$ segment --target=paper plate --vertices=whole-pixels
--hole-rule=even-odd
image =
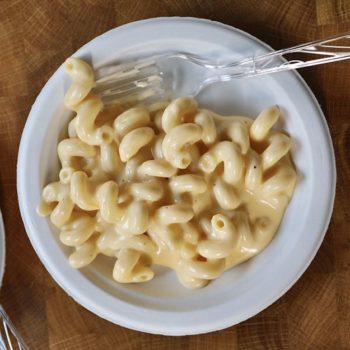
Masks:
[[[1,288],[3,276],[4,275],[5,263],[5,234],[3,220],[1,210],[0,213],[0,288]]]
[[[28,235],[35,250],[48,271],[61,287],[79,303],[97,315],[120,325],[146,332],[173,335],[194,334],[218,330],[238,323],[258,313],[283,295],[296,281],[306,269],[317,252],[328,226],[333,206],[336,176],[333,149],[326,121],[316,100],[309,88],[296,72],[287,72],[217,84],[204,91],[199,97],[200,105],[222,114],[233,114],[256,116],[263,108],[277,103],[283,111],[283,127],[293,138],[293,156],[299,175],[298,183],[292,200],[277,234],[269,246],[258,256],[226,272],[219,278],[201,290],[187,290],[178,282],[174,273],[166,268],[155,268],[156,276],[152,281],[142,284],[119,284],[111,279],[113,260],[100,257],[90,266],[80,270],[74,270],[69,266],[67,258],[71,250],[60,245],[57,232],[50,224],[48,219],[37,216],[35,208],[40,199],[43,186],[49,182],[58,178],[57,144],[62,137],[70,115],[63,105],[63,96],[70,82],[61,66],[43,88],[30,113],[22,137],[18,160],[18,193],[21,212]],[[112,30],[91,41],[74,54],[89,61],[96,67],[121,57],[138,53],[166,50],[188,51],[197,54],[234,60],[271,51],[267,45],[243,31],[215,22],[190,18],[161,18],[132,23]]]

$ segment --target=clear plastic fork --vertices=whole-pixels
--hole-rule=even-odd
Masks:
[[[189,96],[196,96],[206,87],[214,83],[240,78],[256,76],[290,70],[349,59],[350,55],[350,33],[323,39],[249,58],[228,64],[221,65],[212,60],[187,52],[169,52],[103,68],[99,71],[100,76],[93,91],[102,97],[103,103],[108,104],[117,102],[123,104],[143,103],[153,101],[157,101],[168,97]],[[285,55],[290,55],[294,58],[288,60]]]
[[[0,304],[0,323],[1,321],[0,330],[0,350],[26,350],[28,349],[24,343],[23,339],[20,336],[13,325],[2,306]]]
[[[28,349],[20,335],[18,333],[4,309],[0,303],[0,350],[26,350]],[[4,266],[5,248],[4,244],[5,240],[4,238],[5,236],[4,226],[2,218],[1,209],[0,212],[0,287],[1,285],[2,275]]]

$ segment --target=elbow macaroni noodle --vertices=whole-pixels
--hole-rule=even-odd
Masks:
[[[38,212],[42,215],[49,216],[52,222],[60,231],[60,241],[73,249],[68,262],[77,269],[90,264],[100,253],[115,259],[113,278],[120,283],[147,282],[155,276],[151,264],[164,265],[175,270],[180,282],[188,288],[200,288],[219,276],[227,269],[244,261],[257,254],[267,246],[276,232],[295,187],[296,173],[290,155],[291,140],[286,134],[272,129],[280,114],[279,108],[275,106],[264,109],[255,120],[244,117],[222,117],[210,111],[199,108],[197,102],[190,97],[179,98],[166,105],[140,106],[123,111],[120,106],[104,107],[100,98],[93,94],[94,73],[88,64],[77,58],[68,58],[64,67],[73,81],[65,96],[65,105],[77,114],[68,125],[68,138],[58,144],[58,156],[62,167],[59,173],[59,180],[45,186]]]

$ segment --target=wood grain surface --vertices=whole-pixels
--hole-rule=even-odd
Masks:
[[[7,264],[5,278],[0,300],[31,349],[71,350],[106,349],[209,349],[277,349],[350,349],[350,151],[350,61],[306,69],[301,73],[316,95],[326,116],[335,147],[338,177],[336,202],[333,217],[324,242],[310,267],[289,292],[271,306],[256,316],[236,326],[218,332],[195,336],[173,337],[149,335],[119,327],[97,317],[77,304],[54,282],[37,257],[27,237],[19,213],[16,190],[16,161],[21,132],[32,104],[43,85],[62,62],[83,44],[107,30],[135,20],[160,16],[189,16],[213,19],[242,29],[256,36],[277,49],[350,30],[350,0],[294,0],[290,1],[234,0],[124,0],[117,1],[84,0],[0,0],[0,205],[4,215],[7,238]]]

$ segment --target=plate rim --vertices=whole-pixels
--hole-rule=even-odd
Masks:
[[[0,211],[0,289],[1,289],[3,278],[5,271],[5,259],[6,255],[5,234],[5,229],[4,225],[3,216],[1,210]]]
[[[291,288],[306,270],[317,253],[327,231],[333,211],[336,181],[336,172],[334,152],[333,146],[325,116],[317,100],[312,91],[306,83],[301,77],[298,72],[293,72],[306,91],[306,94],[310,97],[321,120],[329,146],[329,153],[330,179],[333,183],[331,185],[329,196],[328,216],[324,218],[323,231],[319,236],[318,244],[314,246],[314,250],[309,253],[307,261],[299,271],[294,275],[294,279],[285,285],[279,292],[272,295],[265,303],[243,317],[239,322],[242,322],[260,312],[277,300]],[[179,335],[198,334],[222,329],[237,323],[232,323],[230,318],[223,318],[220,323],[215,325],[212,321],[209,328],[207,322],[204,327],[196,327],[190,330],[176,328],[176,331],[162,330],[159,325],[156,327],[135,321],[131,324],[125,320],[112,318],[100,313],[84,300],[80,299],[75,299],[79,304],[103,318],[126,327],[137,330],[156,334]],[[142,26],[144,23],[155,22],[164,22],[167,24],[178,21],[201,22],[210,25],[219,26],[227,30],[238,33],[253,40],[270,51],[271,47],[259,39],[246,32],[234,27],[219,22],[203,19],[188,17],[159,17],[133,22],[114,28],[96,37],[81,47],[75,54],[81,50],[87,45],[111,32],[130,27]],[[40,92],[30,111],[22,136],[19,150],[17,168],[17,183],[18,197],[21,214],[26,230],[28,236],[34,249],[47,270],[53,278],[68,295],[74,297],[66,287],[62,285],[53,271],[38,252],[33,241],[30,233],[29,224],[30,219],[27,220],[25,213],[24,205],[21,201],[21,191],[22,187],[20,174],[23,155],[24,142],[27,123],[31,119],[31,115],[35,112],[35,107],[41,93]],[[54,77],[58,71],[57,69],[42,89],[42,92]]]

